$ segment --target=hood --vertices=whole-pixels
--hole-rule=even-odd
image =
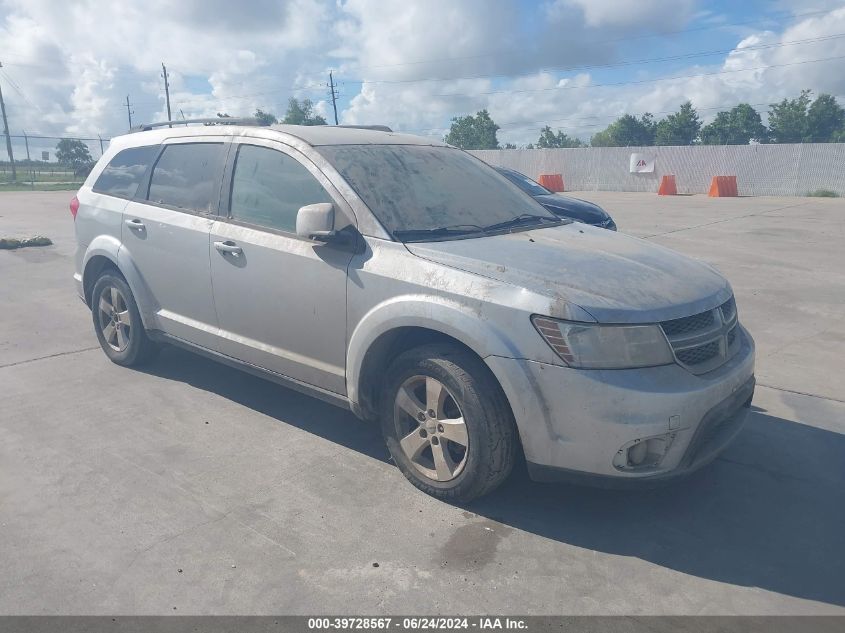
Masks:
[[[544,195],[535,196],[535,200],[556,214],[590,224],[596,224],[607,220],[610,216],[599,206],[590,202],[558,194],[548,194]]]
[[[550,298],[549,316],[566,317],[566,310],[556,307],[562,302],[577,305],[602,323],[647,323],[679,318],[714,308],[729,298],[732,293],[729,283],[710,266],[645,240],[582,224],[574,223],[555,227],[471,239],[405,244],[410,252],[425,259],[527,289]]]

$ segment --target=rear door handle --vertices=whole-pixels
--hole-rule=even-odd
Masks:
[[[215,241],[214,244],[215,248],[220,252],[226,254],[231,254],[237,256],[242,254],[242,248],[235,243],[231,241]]]
[[[132,229],[141,230],[145,229],[145,226],[141,220],[137,219],[132,219],[127,221],[126,219],[125,224]]]

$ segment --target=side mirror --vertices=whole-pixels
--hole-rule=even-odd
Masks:
[[[336,235],[334,227],[335,211],[332,203],[318,203],[301,207],[297,212],[296,223],[296,232],[298,236],[308,239],[316,239],[324,241]]]

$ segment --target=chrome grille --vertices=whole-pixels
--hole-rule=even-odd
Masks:
[[[678,362],[692,373],[701,374],[713,370],[725,363],[738,349],[738,330],[736,305],[733,296],[717,308],[686,317],[665,321],[660,324],[671,346]]]

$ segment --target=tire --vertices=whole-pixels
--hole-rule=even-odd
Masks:
[[[480,359],[459,347],[446,344],[435,344],[415,348],[399,355],[387,369],[380,399],[380,422],[387,447],[395,463],[410,482],[425,493],[440,499],[453,502],[467,502],[491,492],[507,478],[517,460],[518,438],[510,407],[497,381]]]
[[[149,339],[143,326],[137,304],[127,283],[116,271],[106,271],[96,282],[92,292],[91,309],[95,333],[104,352],[111,361],[122,366],[136,366],[152,360],[158,354],[159,346]]]

